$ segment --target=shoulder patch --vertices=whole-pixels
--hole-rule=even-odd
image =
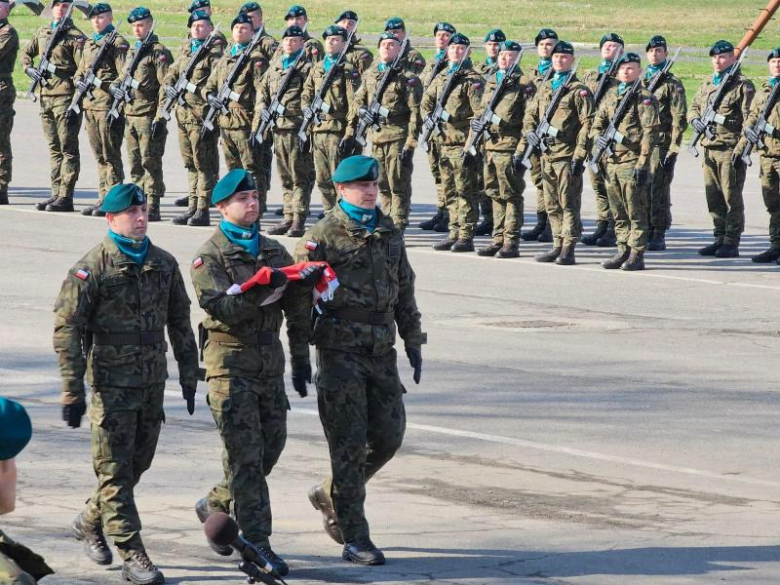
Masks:
[[[357,70],[353,70],[351,73],[351,75],[353,79],[357,79],[360,78],[360,74]]]
[[[478,89],[482,88],[483,84],[481,80],[475,79],[477,80],[472,80],[471,84],[473,88]]]
[[[307,240],[304,246],[306,249],[312,251],[317,249],[319,244],[311,240]]]
[[[193,268],[196,269],[200,268],[203,264],[204,263],[202,259],[202,257],[198,256],[200,257],[195,258],[192,264]]]
[[[418,78],[414,77],[409,77],[406,82],[407,84],[407,86],[415,86],[418,82]]]
[[[316,56],[317,54],[318,56],[319,52],[317,48],[315,47],[311,49],[311,54]]]
[[[588,91],[584,89],[583,89],[579,91],[579,96],[584,98],[585,97],[588,95]]]
[[[265,61],[262,59],[258,59],[256,62],[256,68],[260,69],[261,68],[265,65]]]
[[[747,85],[746,88],[746,93],[751,94],[755,92],[755,90],[753,86],[751,85]]]
[[[417,59],[413,62],[417,65],[423,66],[423,61],[419,59]]]
[[[158,56],[158,59],[157,57],[158,62],[163,63],[167,62],[167,57],[165,53],[161,52]]]
[[[365,51],[361,56],[361,59],[370,59],[372,56],[369,52]]]
[[[642,105],[648,106],[652,104],[652,99],[648,98],[644,98],[642,103],[644,104]]]
[[[81,268],[75,272],[75,276],[80,279],[84,281],[85,281],[89,278],[90,274],[90,272],[85,269]]]

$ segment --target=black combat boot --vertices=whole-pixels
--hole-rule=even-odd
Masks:
[[[289,567],[282,557],[281,557],[274,552],[270,546],[258,546],[257,548],[260,553],[272,567],[277,574],[282,577],[288,575],[289,571]]]
[[[210,509],[207,498],[203,498],[196,503],[195,510],[197,516],[202,525],[214,511]],[[227,545],[219,545],[207,538],[207,542],[213,551],[222,556],[231,556],[233,552],[232,546]]]
[[[438,208],[436,212],[430,219],[420,222],[418,225],[419,228],[424,231],[432,231],[435,225],[439,219],[442,214],[443,210]]]
[[[459,239],[451,246],[450,251],[457,253],[464,252],[472,252],[475,250],[473,242],[473,239]]]
[[[106,216],[106,212],[101,209],[100,204],[98,204],[98,206],[93,209],[91,215],[94,217],[104,217]]]
[[[573,265],[576,263],[575,254],[575,249],[576,245],[573,241],[569,243],[564,243],[561,249],[561,253],[555,261],[556,264],[561,265]]]
[[[494,242],[486,247],[482,248],[477,252],[478,256],[487,257],[492,257],[496,255],[502,248],[502,244],[496,243]]]
[[[292,226],[293,222],[292,220],[284,220],[276,226],[268,230],[268,235],[284,235],[289,231]]]
[[[283,207],[279,207],[281,208],[277,208],[274,212],[274,215],[279,216],[284,216],[284,209]]]
[[[317,217],[319,221],[320,220],[323,219],[325,216],[325,211],[318,213]]]
[[[777,262],[780,258],[780,248],[771,248],[751,258],[752,262],[757,263],[766,263]]]
[[[166,583],[163,573],[158,570],[149,558],[145,551],[140,551],[135,553],[123,563],[122,570],[122,576],[124,580],[129,581],[135,585],[158,585]]]
[[[290,228],[287,234],[290,237],[300,237],[304,235],[305,231],[305,217],[301,215],[295,215]]]
[[[553,242],[553,237],[551,229],[551,223],[548,221],[543,232],[539,236],[537,241],[541,243],[549,243]]]
[[[9,204],[9,200],[7,191],[3,190],[4,191],[0,191],[0,205],[7,205]]]
[[[722,245],[722,241],[717,240],[711,244],[699,249],[698,254],[702,256],[714,256],[718,250]]]
[[[720,248],[718,248],[714,255],[718,258],[735,258],[739,257],[739,252],[738,245],[724,243]]]
[[[210,226],[210,214],[208,208],[198,208],[192,216],[188,219],[187,224],[189,226]]]
[[[537,222],[532,229],[521,234],[521,239],[525,241],[537,241],[539,237],[545,230],[548,224],[548,217],[546,212],[537,212]]]
[[[449,213],[446,208],[441,210],[441,212],[436,222],[433,227],[433,231],[439,233],[445,233],[449,232]]]
[[[665,234],[665,230],[659,228],[654,230],[649,240],[647,248],[650,251],[659,251],[666,250]]]
[[[324,489],[320,484],[311,488],[308,493],[309,500],[314,508],[322,513],[322,521],[325,532],[336,542],[340,544],[345,544],[338,525],[338,521],[331,503]]]
[[[101,523],[95,526],[91,525],[84,521],[83,511],[73,520],[70,526],[70,531],[75,538],[83,543],[83,549],[88,558],[99,565],[110,565],[112,561],[112,553],[106,541]]]
[[[197,210],[198,209],[192,205],[187,211],[180,215],[173,218],[172,223],[176,225],[187,225],[188,220],[193,217]]]
[[[449,236],[432,245],[434,250],[441,251],[446,251],[450,250],[457,241],[458,241],[456,237]]]
[[[621,269],[625,271],[637,271],[645,269],[644,260],[644,252],[631,249],[629,258],[621,265]]]
[[[559,245],[546,252],[541,253],[535,256],[535,261],[543,263],[548,263],[555,262],[560,255],[562,249]]]
[[[89,205],[80,211],[83,216],[92,216],[94,211],[98,208],[99,204],[99,201],[97,204],[93,205]]]
[[[51,212],[74,212],[73,202],[72,198],[62,197],[57,197],[55,201],[51,203],[46,206],[46,211]]]
[[[516,258],[519,256],[518,243],[516,242],[508,242],[503,245],[503,247],[498,251],[497,256],[499,258]]]
[[[610,220],[607,225],[606,233],[596,240],[596,245],[600,247],[614,247],[617,243],[614,221]]]
[[[177,207],[188,207],[189,203],[190,196],[189,195],[187,196],[181,197],[174,200],[174,205]]]
[[[376,547],[368,536],[365,536],[345,543],[342,554],[342,558],[353,563],[364,565],[383,565],[385,562],[385,558],[381,550]]]
[[[161,222],[160,202],[160,198],[157,196],[150,196],[151,201],[148,212],[148,222]]]
[[[604,221],[598,221],[594,232],[586,236],[582,237],[581,241],[583,245],[591,246],[595,245],[600,238],[606,234],[608,225],[608,222]]]
[[[59,197],[55,196],[53,196],[43,201],[39,202],[35,204],[36,209],[40,211],[45,211],[47,206],[55,201]]]
[[[474,229],[474,235],[480,236],[491,235],[493,230],[493,221],[484,220],[478,224]]]
[[[617,253],[612,257],[602,263],[602,267],[606,269],[620,269],[624,262],[629,258],[631,251],[629,247],[623,244],[619,244]]]

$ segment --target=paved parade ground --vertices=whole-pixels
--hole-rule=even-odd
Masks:
[[[328,470],[328,454],[312,395],[302,400],[291,389],[288,445],[269,480],[275,522],[272,547],[290,563],[289,583],[584,584],[770,584],[780,582],[780,410],[778,395],[780,266],[752,264],[749,257],[767,247],[767,216],[760,197],[757,163],[749,170],[745,193],[747,221],[739,260],[702,259],[695,250],[712,239],[698,160],[683,152],[673,186],[674,222],[665,252],[648,252],[645,273],[606,272],[598,264],[614,250],[578,246],[576,267],[535,263],[532,256],[550,245],[521,243],[519,260],[504,260],[433,251],[429,245],[443,235],[412,229],[406,234],[410,260],[417,274],[417,299],[428,336],[421,385],[414,385],[406,358],[400,360],[409,423],[404,446],[394,460],[369,484],[367,509],[374,542],[388,555],[385,567],[360,568],[340,560],[341,548],[327,537],[305,494]],[[48,155],[35,105],[20,99],[13,136],[14,170],[10,206],[0,208],[0,324],[0,394],[22,401],[35,424],[32,443],[19,457],[20,490],[16,512],[2,518],[2,529],[45,556],[57,574],[41,581],[47,585],[120,583],[119,562],[107,570],[89,562],[67,528],[95,487],[88,428],[68,429],[60,419],[60,382],[52,345],[53,303],[67,269],[106,234],[106,219],[34,211],[33,203],[48,196]],[[217,556],[207,546],[192,506],[221,475],[220,442],[200,383],[195,416],[187,416],[171,354],[165,424],[154,463],[136,490],[147,550],[170,583],[207,585],[242,582],[235,562]],[[149,226],[152,241],[177,256],[193,299],[188,273],[193,254],[214,228],[176,227],[168,221]],[[171,202],[187,188],[173,131],[165,157],[164,219],[178,213]],[[436,197],[424,153],[415,155],[413,225],[433,212]],[[96,166],[82,131],[82,172],[75,201],[79,207],[96,200]],[[587,185],[582,199],[586,233],[593,228],[593,193]],[[282,201],[276,178],[268,201],[272,211]],[[534,195],[527,192],[526,219],[534,219]],[[193,326],[204,314],[193,306]],[[289,249],[296,241],[281,237]]]

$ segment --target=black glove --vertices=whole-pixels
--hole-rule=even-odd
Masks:
[[[513,154],[511,160],[513,170],[516,175],[521,178],[524,174],[527,169],[522,163],[523,159],[523,155],[519,154]]]
[[[433,128],[435,125],[434,119],[432,114],[428,114],[424,119],[423,121],[423,125],[428,128]]]
[[[361,106],[359,110],[359,118],[366,126],[371,127],[375,126],[376,122],[375,116],[366,108]]]
[[[270,278],[269,288],[276,289],[285,285],[289,281],[285,273],[277,269],[273,269],[273,272]]]
[[[744,132],[747,138],[751,143],[755,144],[759,141],[760,137],[758,133],[753,125],[748,125],[750,126],[745,127]]]
[[[603,135],[601,135],[596,139],[596,143],[597,148],[603,151],[607,149],[609,147],[610,143],[610,139]]]
[[[649,178],[649,174],[648,170],[641,168],[636,168],[634,171],[634,178],[635,184],[637,188],[641,188],[645,186]]]
[[[178,94],[174,87],[170,86],[165,86],[164,91],[167,98],[171,100],[175,100],[178,98]]]
[[[706,129],[707,125],[699,118],[693,118],[695,119],[691,120],[691,124],[696,131],[696,132],[700,133],[704,133]]]
[[[675,166],[677,158],[677,152],[668,152],[663,162],[663,168],[665,173],[671,173]]]
[[[323,266],[310,265],[300,271],[301,278],[299,283],[306,286],[313,287],[321,278],[324,270]]]
[[[306,397],[308,393],[307,388],[307,384],[312,382],[312,370],[311,365],[307,361],[307,363],[292,364],[292,380],[294,389],[302,398]]]
[[[572,159],[570,163],[570,170],[572,175],[576,177],[581,176],[584,172],[585,168],[584,161],[575,159]]]
[[[537,134],[533,132],[526,133],[526,140],[529,145],[534,148],[537,148],[541,142],[540,138]]]
[[[410,365],[414,369],[413,378],[416,384],[420,383],[422,367],[422,356],[420,348],[408,346],[405,349]]]
[[[741,157],[741,153],[734,151],[731,156],[731,165],[734,170],[740,170],[745,164]]]
[[[68,427],[73,428],[79,428],[81,425],[81,420],[86,410],[86,402],[79,402],[74,404],[64,405],[62,409],[62,419],[66,422]]]
[[[476,134],[480,134],[488,127],[488,122],[483,120],[481,117],[473,117],[470,123],[471,130]]]
[[[474,155],[469,152],[465,152],[462,157],[464,167],[470,169],[476,170],[478,167],[478,162],[479,158],[478,155]]]
[[[352,156],[357,152],[360,152],[361,148],[359,144],[353,137],[345,137],[339,142],[338,155],[340,159],[343,159]]]
[[[400,161],[403,166],[407,167],[411,164],[413,160],[414,150],[410,148],[404,147],[400,154]]]
[[[85,80],[83,79],[78,82],[76,86],[77,90],[81,93],[87,93],[90,88],[90,84]]]
[[[222,102],[214,94],[209,94],[206,96],[206,100],[210,107],[214,108],[216,110],[221,111],[223,106]]]
[[[33,67],[27,67],[25,70],[25,74],[33,80],[39,83],[44,76],[39,72],[37,68]]]
[[[271,122],[270,121],[272,116],[270,111],[267,109],[263,109],[260,113],[261,120],[265,123]]]
[[[113,86],[113,85],[109,87],[109,91],[112,96],[116,99],[119,100],[124,100],[125,98],[125,92],[118,86]]]
[[[159,119],[153,121],[151,129],[151,134],[152,138],[158,138],[162,136],[165,132],[167,123],[165,119]]]
[[[196,385],[186,385],[182,384],[182,398],[186,401],[187,405],[187,410],[190,415],[194,414],[195,407],[195,403]]]
[[[305,106],[302,111],[304,118],[313,118],[314,114],[314,112],[311,108],[310,106]]]

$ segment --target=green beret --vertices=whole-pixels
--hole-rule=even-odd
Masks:
[[[111,188],[108,192],[100,205],[100,210],[107,213],[118,213],[127,210],[130,206],[146,204],[147,200],[146,195],[140,187],[131,183],[126,184],[118,184]]]
[[[455,34],[456,30],[454,26],[447,22],[438,22],[435,26],[433,30],[434,37],[440,30],[446,32],[450,34]]]
[[[212,204],[216,204],[227,199],[238,192],[256,190],[256,184],[251,174],[243,169],[236,169],[229,172],[219,180],[212,192]]]
[[[400,44],[401,42],[399,38],[395,34],[388,31],[386,31],[380,34],[377,45],[378,48],[383,40],[393,40]]]
[[[345,20],[358,21],[358,17],[357,13],[351,10],[347,10],[342,12],[339,16],[334,22],[335,23]]]
[[[331,25],[324,30],[322,34],[323,40],[330,36],[340,36],[345,40],[349,35],[349,31],[343,27],[335,25]]]
[[[251,12],[260,11],[262,10],[260,4],[256,2],[252,1],[253,2],[247,2],[241,6],[238,13],[245,14]]]
[[[112,11],[111,7],[108,3],[100,2],[91,7],[88,17],[92,18],[98,15],[106,13],[111,13]]]
[[[296,25],[293,25],[288,27],[284,30],[282,34],[282,38],[293,37],[304,37],[304,32],[301,28]]]
[[[667,44],[666,39],[660,35],[656,35],[651,38],[646,47],[646,52],[653,48],[661,47],[667,50]]]
[[[724,40],[718,40],[713,44],[709,54],[710,57],[718,55],[735,51],[733,44],[728,41]]]
[[[207,20],[211,23],[211,18],[208,13],[202,10],[194,10],[189,18],[187,26],[190,27],[194,24],[192,23],[202,20]]]
[[[373,181],[378,179],[379,175],[379,165],[377,160],[373,157],[361,155],[347,157],[339,164],[332,176],[333,183],[347,183],[357,181]]]
[[[448,42],[448,46],[451,45],[463,45],[470,46],[470,41],[468,37],[461,33],[454,33]]]
[[[300,5],[292,5],[285,15],[284,19],[286,20],[292,18],[301,17],[299,16],[307,17],[307,13],[305,8]]]
[[[558,35],[553,29],[545,28],[546,29],[541,29],[535,38],[535,47],[543,40],[549,39],[558,40]]]
[[[51,5],[52,7],[58,4],[68,4],[72,3],[73,0],[52,0]]]
[[[405,24],[403,19],[399,17],[392,17],[386,21],[385,26],[385,30],[405,30]]]
[[[245,13],[239,13],[233,20],[231,24],[231,31],[237,24],[246,24],[252,27],[252,21],[250,17]]]
[[[485,43],[490,42],[502,42],[506,40],[506,36],[504,32],[499,29],[494,29],[489,31],[485,37],[484,40]]]
[[[618,61],[618,67],[624,64],[629,63],[636,63],[641,65],[641,60],[640,56],[636,53],[632,52],[628,52],[623,55]]]
[[[152,17],[151,11],[147,7],[140,6],[131,10],[126,21],[131,24]]]
[[[192,13],[197,10],[204,7],[210,7],[210,0],[193,0],[188,8],[188,13]]]
[[[557,54],[555,53],[574,55],[574,49],[570,42],[562,41],[558,41],[558,42],[553,49],[551,54]]]
[[[608,33],[603,35],[600,41],[599,47],[601,48],[607,42],[614,42],[624,46],[624,41],[622,37],[616,33]]]
[[[506,40],[500,43],[500,51],[521,51],[522,49],[521,45],[517,42],[510,40]]]
[[[780,47],[774,49],[768,54],[767,58],[767,62],[772,59],[780,58]]]
[[[20,453],[28,443],[32,435],[32,427],[30,419],[24,407],[17,402],[0,397],[0,461],[12,459]]]

